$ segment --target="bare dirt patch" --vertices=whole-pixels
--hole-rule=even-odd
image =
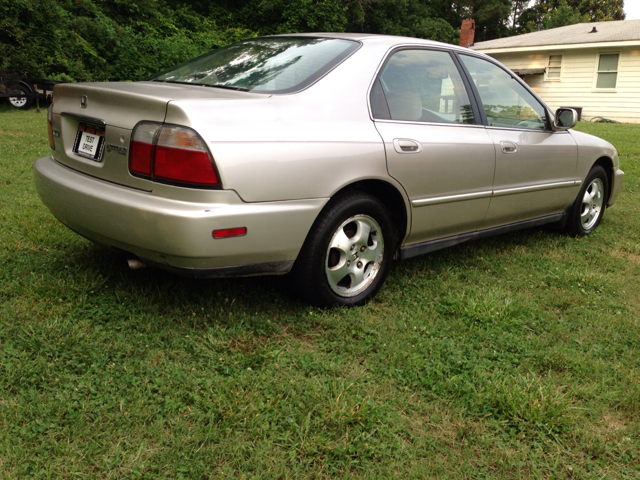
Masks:
[[[634,263],[639,264],[640,264],[640,255],[622,250],[617,249],[611,251],[611,256],[615,257],[616,258],[621,258],[626,259]]]

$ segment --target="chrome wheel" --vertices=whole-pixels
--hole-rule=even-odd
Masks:
[[[325,260],[325,272],[328,283],[332,291],[336,294],[343,297],[353,297],[365,291],[376,277],[380,269],[384,256],[384,242],[381,227],[375,219],[366,215],[355,215],[344,221],[335,231],[328,245]]]
[[[596,224],[600,216],[602,210],[604,199],[604,185],[601,179],[598,177],[593,179],[585,191],[582,201],[582,205],[580,217],[580,221],[583,229],[586,232],[590,231]]]

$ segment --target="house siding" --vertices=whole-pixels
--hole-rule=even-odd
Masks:
[[[499,53],[493,54],[489,51],[484,51],[511,69],[546,68],[549,55],[563,54],[560,80],[546,80],[544,74],[524,76],[525,80],[553,110],[561,106],[582,107],[582,119],[589,120],[595,117],[602,117],[623,122],[640,123],[640,46],[609,48],[604,42],[600,48],[544,51],[533,53]],[[598,91],[595,87],[595,77],[597,73],[597,63],[598,53],[620,53],[616,91]]]

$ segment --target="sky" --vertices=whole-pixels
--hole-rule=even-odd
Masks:
[[[626,14],[626,19],[631,20],[640,19],[640,0],[624,0],[624,10]]]

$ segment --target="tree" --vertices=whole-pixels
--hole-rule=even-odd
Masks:
[[[465,14],[464,17],[475,19],[476,25],[475,41],[482,41],[489,40],[506,36],[510,34],[509,24],[512,13],[512,0],[458,0],[458,11]]]
[[[576,9],[575,3],[578,3],[577,7],[581,14],[587,14],[592,22],[616,20],[625,20],[624,5],[624,0],[582,0],[578,2],[576,1],[568,5]],[[626,0],[630,2],[635,0]]]
[[[531,0],[512,0],[512,14],[511,29],[515,29],[519,18],[522,13],[527,7]]]
[[[580,23],[619,20],[624,20],[623,0],[537,0],[535,4],[524,10],[518,19],[518,23],[513,30],[513,34],[524,33],[537,30],[538,25],[545,29]]]
[[[349,19],[346,31],[409,36],[423,38],[452,43],[456,43],[458,38],[458,29],[461,21],[457,13],[451,11],[451,3],[441,0],[352,0],[347,2]],[[449,3],[448,8],[444,3]]]

